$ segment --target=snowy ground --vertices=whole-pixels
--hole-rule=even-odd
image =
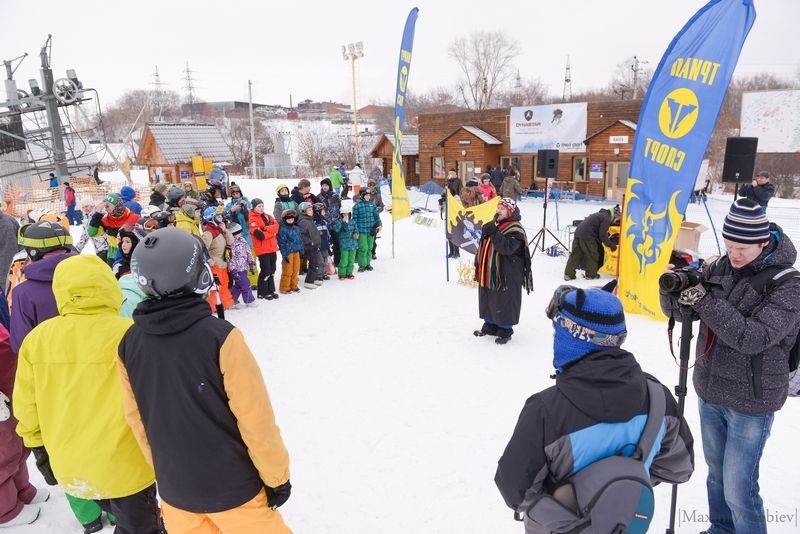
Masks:
[[[456,263],[451,261],[450,282],[445,281],[443,226],[434,212],[434,227],[403,220],[396,226],[395,259],[391,259],[391,223],[386,215],[373,271],[348,282],[329,281],[322,288],[261,303],[257,309],[231,310],[229,320],[242,329],[261,366],[292,461],[293,496],[281,510],[295,533],[403,534],[474,533],[522,533],[522,526],[512,519],[493,483],[494,470],[526,397],[552,384],[552,328],[542,312],[554,289],[561,284],[565,259],[536,254],[533,261],[535,291],[523,299],[522,318],[512,341],[504,347],[470,334],[479,325],[476,290],[457,283]],[[761,493],[772,518],[770,533],[797,532],[800,479],[797,475],[796,443],[800,440],[800,400],[791,398],[777,415],[761,465]],[[636,354],[644,369],[671,386],[677,382],[678,370],[669,354],[665,324],[629,314],[626,348]],[[706,526],[699,516],[707,514],[704,466],[695,397],[691,387],[685,414],[696,437],[696,471],[690,482],[680,487],[677,533],[697,533]],[[81,532],[58,489],[34,525],[11,530],[20,534]],[[769,212],[800,243],[800,201],[775,201]],[[551,204],[547,223],[553,230],[609,204],[574,202],[559,205],[557,225]],[[669,512],[670,486],[656,487],[657,513],[651,531],[666,529]],[[542,222],[542,201],[527,200],[519,203],[531,238]],[[273,198],[275,182],[238,180],[248,197]],[[731,199],[713,198],[708,204],[718,231]],[[708,218],[703,207],[690,204],[687,219],[707,224]],[[701,240],[701,253],[717,253],[711,230]],[[34,484],[42,483],[31,458],[30,465]],[[413,195],[412,202],[424,204],[425,198]],[[579,278],[577,285],[591,285]],[[436,210],[435,198],[428,205]]]

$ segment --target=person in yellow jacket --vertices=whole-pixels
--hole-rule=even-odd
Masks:
[[[187,212],[195,213],[197,209],[193,203],[186,202],[182,204],[180,208],[174,211],[175,215],[175,226],[195,236],[200,237],[201,235],[199,228],[199,220],[193,216],[192,216]]]
[[[138,305],[133,325],[120,343],[118,367],[123,385],[125,414],[146,457],[151,458],[157,475],[165,523],[170,534],[291,534],[277,509],[290,497],[289,459],[258,364],[239,330],[225,320],[214,318],[202,297],[214,283],[202,241],[173,228],[163,228],[150,233],[145,243],[133,250],[132,275],[148,298]]]
[[[59,315],[36,326],[25,338],[20,349],[13,403],[18,421],[17,432],[36,457],[36,464],[50,485],[60,484],[65,493],[79,498],[95,500],[102,508],[117,517],[116,533],[156,534],[162,532],[156,494],[153,469],[145,458],[123,413],[122,388],[116,367],[117,348],[122,337],[132,324],[130,320],[119,316],[122,299],[121,291],[110,269],[96,255],[78,255],[60,262],[54,273],[52,286]]]

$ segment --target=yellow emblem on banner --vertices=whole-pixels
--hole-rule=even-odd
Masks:
[[[697,96],[693,91],[687,88],[679,88],[670,92],[663,100],[659,110],[658,121],[661,132],[666,136],[672,139],[678,139],[688,134],[693,128],[699,115],[699,105]]]

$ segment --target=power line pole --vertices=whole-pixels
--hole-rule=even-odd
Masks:
[[[562,97],[562,102],[566,102],[572,99],[571,77],[570,58],[568,54],[567,59]]]
[[[155,73],[152,75],[155,80],[149,84],[155,86],[154,94],[154,98],[155,118],[158,123],[163,121],[162,113],[163,109],[163,95],[160,87],[167,85],[161,81],[157,65],[155,67]]]
[[[649,62],[645,60],[638,60],[637,56],[633,56],[633,64],[630,66],[633,72],[633,76],[632,99],[636,99],[638,94],[638,75],[640,70],[640,65],[648,64]]]
[[[252,166],[253,172],[253,178],[258,178],[256,159],[255,134],[254,127],[253,102],[252,99],[252,84],[251,80],[248,80],[249,98],[249,107],[250,129],[251,155]]]
[[[186,68],[183,72],[187,75],[184,78],[186,84],[185,86],[187,94],[187,102],[190,109],[190,115],[193,122],[195,118],[194,99],[194,88],[192,75],[192,71],[190,70],[188,60],[186,63]]]
[[[47,40],[41,49],[40,55],[42,67],[41,66],[42,92],[40,97],[44,104],[48,119],[48,123],[51,135],[55,169],[55,173],[60,183],[68,175],[68,171],[62,133],[63,135],[58,109],[58,102],[54,93],[54,80],[52,71],[49,60],[48,47],[51,43],[52,36],[49,34]]]

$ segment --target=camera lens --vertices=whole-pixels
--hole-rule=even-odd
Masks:
[[[684,287],[684,277],[678,272],[663,273],[659,279],[659,286],[664,290],[668,292],[674,292],[681,291]]]

